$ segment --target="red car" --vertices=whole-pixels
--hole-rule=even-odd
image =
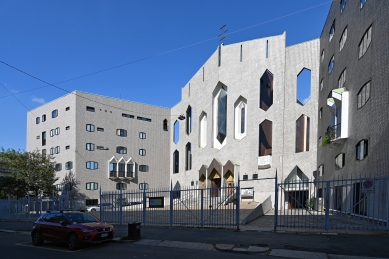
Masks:
[[[101,241],[108,241],[113,239],[114,235],[114,227],[111,225],[100,221],[91,215],[81,211],[68,211],[62,210],[58,211],[48,211],[39,217],[37,221],[33,224],[33,228],[31,232],[33,246],[43,245],[44,240],[64,242],[67,242],[69,249],[74,250],[84,243],[91,243]]]

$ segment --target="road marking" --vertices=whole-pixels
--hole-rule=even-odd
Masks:
[[[81,249],[73,251],[69,250],[65,250],[65,248],[53,248],[42,245],[43,246],[36,246],[32,245],[32,242],[26,242],[22,243],[18,243],[14,245],[22,246],[38,248],[43,249],[56,251],[69,252],[77,252],[81,250],[85,250],[83,249]]]

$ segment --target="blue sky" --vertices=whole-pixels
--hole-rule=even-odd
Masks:
[[[114,69],[58,84],[58,86],[68,91],[77,90],[165,107],[173,107],[180,99],[181,89],[217,48],[219,29],[224,23],[229,31],[224,44],[228,44],[287,32],[287,46],[292,45],[319,37],[331,4],[330,0],[223,0],[175,0],[81,1],[34,1],[2,0],[0,4],[0,16],[3,20],[0,24],[0,61],[7,63],[45,81],[54,84],[124,64],[128,64]],[[26,121],[28,109],[33,109],[67,93],[41,82],[0,63],[0,147],[25,150],[26,141]],[[12,92],[19,101],[14,98],[8,91]],[[172,50],[176,51],[160,55]]]

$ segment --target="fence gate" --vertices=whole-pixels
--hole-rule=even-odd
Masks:
[[[232,227],[237,226],[237,203],[238,187],[223,187],[221,188],[212,188],[204,189],[184,188],[177,190],[156,189],[139,191],[127,191],[105,192],[101,192],[100,202],[101,206],[99,215],[102,220],[114,223],[123,223],[136,221],[141,222],[145,225],[194,226],[227,226]]]
[[[276,185],[276,196],[278,196],[278,202],[275,209],[275,228],[300,228],[323,229],[327,230],[332,229],[365,230],[389,230],[387,222],[389,214],[388,195],[389,197],[389,178],[373,178],[343,179],[324,181],[299,181],[280,183]]]

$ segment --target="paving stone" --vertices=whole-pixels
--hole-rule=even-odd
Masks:
[[[265,252],[269,250],[269,247],[265,247],[253,246],[249,246],[249,249],[248,247],[247,252],[251,252],[260,253]]]
[[[217,244],[215,245],[216,249],[223,250],[231,251],[234,246],[233,244]]]

